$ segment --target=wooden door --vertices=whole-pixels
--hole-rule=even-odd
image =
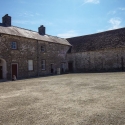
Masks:
[[[4,78],[3,77],[2,65],[1,67],[0,65],[0,79]]]
[[[15,75],[17,79],[17,64],[12,64],[12,79],[14,74]]]

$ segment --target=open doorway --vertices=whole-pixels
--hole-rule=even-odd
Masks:
[[[68,62],[68,66],[69,72],[73,72],[73,62]]]
[[[0,58],[0,79],[6,79],[7,72],[6,61],[4,59]]]
[[[3,70],[1,65],[0,67],[0,79],[4,78],[3,77]]]
[[[53,75],[54,71],[54,64],[52,64],[50,65],[51,69],[51,72]]]

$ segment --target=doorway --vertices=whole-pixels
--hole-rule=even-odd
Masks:
[[[4,78],[3,77],[3,70],[1,65],[0,67],[0,79]]]
[[[64,73],[65,71],[65,63],[61,63],[61,73]]]
[[[17,71],[18,67],[17,64],[12,64],[12,79],[14,74],[15,75],[17,79],[17,77],[18,71],[17,73],[18,69]]]
[[[69,72],[73,72],[73,62],[68,62],[68,66]]]
[[[54,73],[54,64],[51,64],[51,73]]]
[[[0,79],[6,79],[7,75],[7,66],[6,61],[2,58],[0,58]]]
[[[124,71],[124,60],[122,56],[121,59],[121,70]]]

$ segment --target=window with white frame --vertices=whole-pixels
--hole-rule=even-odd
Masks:
[[[45,70],[45,60],[42,60],[41,64],[42,70]]]
[[[28,60],[28,70],[31,71],[33,70],[33,60]]]
[[[17,49],[17,43],[15,42],[11,42],[11,49]]]

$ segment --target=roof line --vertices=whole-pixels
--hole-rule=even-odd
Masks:
[[[13,26],[11,27],[14,27],[26,30],[38,33],[37,31],[32,30],[20,27],[16,26],[11,25]],[[65,38],[61,38],[57,36],[53,36],[48,34],[44,34],[46,35],[59,38],[60,39],[64,39],[67,40]],[[44,36],[44,35],[43,34],[43,36]]]
[[[105,33],[118,30],[124,29],[125,27],[120,28],[114,29],[113,29],[105,31],[95,33],[84,35],[78,36],[67,38],[66,37],[66,41],[68,39],[81,37],[85,36],[83,37],[88,36],[95,35]]]

